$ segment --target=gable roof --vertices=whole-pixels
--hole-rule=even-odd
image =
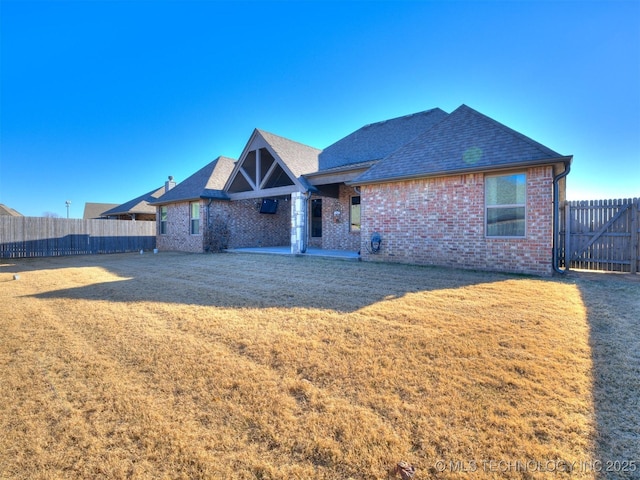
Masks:
[[[24,216],[15,210],[3,204],[0,204],[0,215],[9,216]]]
[[[166,191],[164,186],[146,193],[138,197],[104,212],[102,212],[102,216],[128,215],[135,214],[155,214],[156,208],[149,203],[154,201],[162,195]]]
[[[318,165],[318,154],[322,150],[255,128],[226,183],[224,189],[233,199],[246,198],[256,198],[272,194],[276,195],[287,194],[295,190],[307,191],[313,188],[302,175],[317,171]],[[245,165],[252,152],[265,148],[273,158],[271,162],[273,167],[278,166],[278,171],[289,179],[290,184],[277,187],[264,187],[264,182],[268,180],[275,171],[270,168],[268,172],[259,171],[260,177],[252,178],[251,173],[245,170]],[[238,179],[244,184],[241,190],[234,191],[234,185]],[[252,185],[242,179],[251,178]],[[255,165],[248,170],[253,171]]]
[[[407,143],[446,117],[447,113],[438,108],[366,125],[336,142],[323,150],[319,156],[319,167],[320,171],[369,161],[380,160]]]
[[[482,114],[463,104],[442,120],[410,142],[393,152],[350,183],[354,185],[392,181],[429,176],[435,176],[476,171],[551,163],[570,160],[572,157],[566,157]]]
[[[113,208],[117,206],[117,204],[111,203],[102,203],[86,202],[84,208],[83,215],[83,219],[97,219],[104,218],[103,212],[109,209]]]
[[[286,165],[294,176],[299,177],[304,174],[313,172],[318,169],[318,156],[321,150],[259,129],[256,129],[274,151]]]
[[[230,174],[234,167],[235,160],[224,156],[220,156],[180,183],[161,196],[155,201],[149,203],[152,205],[160,205],[179,202],[198,200],[202,198],[223,199],[228,199],[227,195],[224,193],[223,188]]]

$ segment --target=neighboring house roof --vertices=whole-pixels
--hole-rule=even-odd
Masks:
[[[150,202],[152,202],[159,198],[165,191],[165,186],[155,189],[143,195],[111,209],[103,212],[102,216],[132,215],[137,214],[155,214],[156,210],[154,206],[150,205]]]
[[[319,156],[319,167],[320,171],[353,164],[382,159],[447,117],[447,113],[438,108],[379,122],[367,125],[346,136],[323,150]]]
[[[0,204],[0,215],[5,216],[24,216],[15,210],[3,204]]]
[[[466,105],[462,105],[448,116],[412,141],[393,152],[350,183],[356,185],[392,181],[429,176],[434,176],[512,167],[525,166],[562,161],[569,161],[572,157],[566,157],[474,110]]]
[[[161,196],[155,201],[149,203],[152,205],[160,205],[179,202],[198,200],[202,198],[225,199],[229,198],[223,190],[225,184],[235,165],[235,160],[224,156],[220,156]]]
[[[95,219],[104,218],[103,212],[104,212],[117,206],[117,204],[111,203],[96,203],[86,202],[84,208],[83,219]]]

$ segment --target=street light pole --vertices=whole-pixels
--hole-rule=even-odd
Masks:
[[[67,220],[69,217],[69,210],[71,203],[70,199],[69,201],[68,199],[67,201],[65,201],[67,212]]]

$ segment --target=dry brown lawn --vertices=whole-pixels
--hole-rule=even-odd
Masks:
[[[93,256],[3,261],[0,271],[0,479],[208,478],[221,479],[384,479],[401,459],[417,467],[416,479],[480,478],[596,478],[597,461],[639,461],[638,321],[640,283],[580,278],[547,279],[410,266],[349,262],[316,258],[238,254],[198,255],[165,253]],[[631,357],[615,350],[621,337]],[[635,340],[619,329],[634,329]],[[639,474],[617,471],[625,479]]]

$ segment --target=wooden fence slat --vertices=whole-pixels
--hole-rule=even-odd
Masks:
[[[639,240],[640,220],[639,221],[640,213],[640,200],[636,198],[633,203],[631,215],[631,220],[630,224],[631,236],[630,242],[631,258],[630,257],[631,264],[630,273],[637,273],[639,268],[638,265],[640,257],[640,244]]]
[[[595,243],[610,226],[625,212],[628,206],[620,209],[620,211],[616,214],[606,223],[600,228],[598,230],[587,243],[587,244],[581,247],[583,251],[586,251],[590,246],[595,244]],[[598,219],[599,224],[603,219],[602,211],[599,212]],[[596,245],[596,249],[597,247],[600,245]]]
[[[640,199],[614,199],[565,202],[564,258],[565,268],[571,268],[629,272],[637,273],[640,269]]]
[[[0,258],[17,258],[102,253],[120,253],[155,249],[156,221],[96,220],[66,219],[35,217],[18,217],[0,216]]]

